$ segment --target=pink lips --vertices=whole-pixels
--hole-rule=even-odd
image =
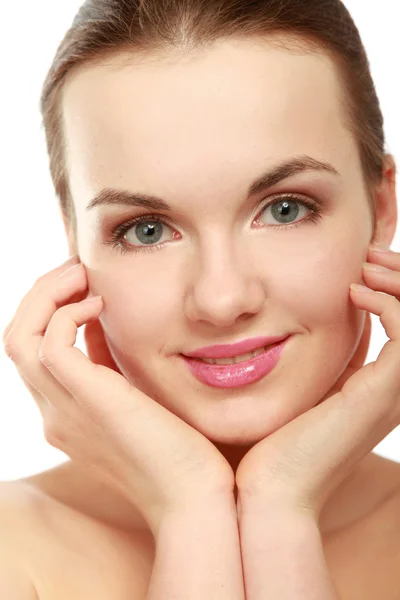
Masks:
[[[195,358],[230,358],[248,353],[263,347],[277,343],[286,338],[288,336],[275,336],[273,337],[258,337],[247,339],[237,343],[233,344],[216,345],[199,348],[198,350],[185,354],[185,356]]]
[[[217,346],[202,348],[189,356],[181,355],[192,374],[201,382],[212,387],[223,388],[235,388],[253,383],[265,377],[278,363],[281,354],[291,336],[288,336],[266,350],[258,356],[236,364],[222,365],[209,364],[193,358],[196,354],[203,358],[229,358],[250,352],[271,343],[271,338],[257,338],[229,346]],[[262,341],[256,345],[254,345],[255,339]],[[264,339],[270,340],[265,344]]]

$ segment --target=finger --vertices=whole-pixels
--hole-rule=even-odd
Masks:
[[[12,349],[17,356],[19,353],[19,349],[23,349],[25,344],[29,344],[29,339],[33,336],[43,336],[45,331],[52,316],[59,306],[69,301],[72,295],[87,289],[87,276],[83,265],[78,264],[71,270],[64,271],[61,276],[48,281],[46,285],[42,284],[35,285],[25,297],[16,315],[14,324],[7,337],[5,343],[7,349]]]
[[[158,434],[158,443],[169,444],[171,453],[175,451],[169,438],[168,422],[179,428],[180,419],[151,399],[127,380],[122,374],[102,365],[95,364],[78,348],[74,347],[78,328],[85,323],[98,319],[103,308],[103,301],[100,297],[61,307],[53,316],[47,328],[39,353],[40,359],[52,375],[74,400],[78,408],[90,416],[91,420],[106,424],[108,429],[116,428],[120,434],[126,423],[130,424],[129,434],[126,430],[121,437],[128,439],[133,435],[137,435],[138,451],[151,453],[154,432],[158,422],[161,428]],[[137,428],[134,432],[132,425],[136,423]]]
[[[400,299],[400,271],[390,269],[379,271],[371,269],[374,265],[368,264],[368,267],[364,266],[362,275],[367,287],[376,291],[380,291]],[[383,269],[387,268],[379,265]]]
[[[308,435],[305,448],[313,447],[314,451],[308,454],[311,463],[316,449],[320,449],[319,460],[311,479],[320,478],[311,482],[309,489],[325,490],[320,507],[352,468],[400,423],[400,303],[394,296],[372,290],[358,291],[351,289],[351,297],[356,306],[378,316],[389,339],[380,352],[376,361],[363,366],[348,379],[339,393],[331,397],[324,403],[318,406],[316,412],[311,411],[310,415],[315,425],[314,431],[310,419],[305,424],[305,431]],[[313,444],[312,431],[318,443]],[[322,481],[330,482],[324,488]],[[310,474],[313,466],[309,463]]]
[[[365,322],[363,330],[360,341],[356,350],[347,367],[351,371],[349,372],[354,372],[363,366],[368,353],[370,343],[371,335],[371,316],[368,311],[365,316]]]
[[[344,371],[340,376],[333,386],[329,389],[328,393],[321,398],[317,405],[323,403],[330,397],[339,392],[343,389],[344,385],[354,374],[358,370],[363,367],[367,356],[370,343],[371,333],[371,316],[368,311],[365,316],[365,322],[362,334],[358,345],[353,355]]]
[[[39,350],[39,359],[63,388],[69,392],[79,403],[91,406],[96,403],[98,406],[103,398],[108,403],[117,396],[121,399],[121,404],[131,393],[132,388],[127,380],[120,374],[104,366],[95,364],[80,350],[74,346],[78,328],[84,324],[94,319],[98,319],[103,307],[103,301],[101,297],[87,299],[81,302],[63,306],[54,313],[49,323]]]
[[[370,247],[368,250],[368,254],[367,258],[379,264],[391,269],[400,271],[400,253],[392,250],[378,251]]]
[[[350,290],[352,300],[359,309],[378,315],[389,339],[382,349],[376,361],[368,364],[355,372],[345,383],[341,391],[329,398],[315,409],[301,416],[294,426],[294,431],[298,431],[300,444],[293,443],[292,447],[296,455],[296,445],[305,468],[302,472],[302,486],[312,494],[312,490],[318,490],[320,494],[317,506],[322,507],[327,499],[356,464],[399,424],[400,377],[400,304],[394,296],[367,289],[364,291]],[[318,455],[318,464],[314,459]]]
[[[46,287],[48,282],[56,278],[71,267],[79,263],[79,256],[75,255],[63,264],[42,276],[38,278],[34,286],[24,297],[20,303],[13,318],[7,326],[3,333],[3,343],[13,327],[17,318],[25,311],[27,306],[30,306],[31,299],[37,288]]]
[[[104,335],[104,331],[99,320],[97,319],[86,323],[84,331],[84,338],[89,359],[95,364],[106,366],[119,373],[121,373],[111,354]]]
[[[358,292],[351,289],[351,297],[356,306],[379,316],[389,338],[376,361],[363,366],[348,380],[340,391],[292,421],[259,444],[259,450],[268,478],[268,494],[276,494],[282,500],[286,494],[290,500],[320,511],[333,492],[359,461],[396,427],[399,421],[400,373],[400,303],[392,296],[374,291]]]
[[[87,277],[84,267],[77,267],[71,271],[63,272],[62,276],[48,281],[46,285],[40,285],[34,294],[29,292],[25,298],[25,310],[18,314],[13,327],[6,339],[4,346],[6,353],[15,364],[22,378],[28,382],[36,391],[35,400],[40,403],[36,393],[43,394],[46,399],[50,401],[63,395],[65,391],[51,375],[39,359],[39,352],[45,332],[52,317],[60,305],[67,303],[78,290],[82,292],[87,289]]]
[[[383,347],[374,364],[373,374],[376,382],[371,381],[370,384],[384,386],[388,393],[388,398],[393,398],[393,395],[400,393],[400,302],[392,295],[371,290],[361,291],[356,291],[351,288],[351,293],[353,301],[360,308],[368,311],[378,316],[384,328],[389,341]]]

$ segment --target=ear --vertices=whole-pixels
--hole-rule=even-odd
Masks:
[[[110,352],[105,338],[103,329],[99,319],[96,319],[85,324],[84,331],[84,338],[89,359],[94,363],[105,366],[121,374],[122,374],[115,362]]]
[[[382,177],[382,181],[378,186],[375,192],[375,207],[376,219],[375,230],[371,241],[385,245],[389,248],[392,243],[397,227],[397,220],[398,216],[397,211],[396,180],[397,169],[395,161],[391,154],[387,154],[384,158]]]

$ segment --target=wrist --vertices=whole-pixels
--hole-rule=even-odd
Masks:
[[[174,529],[179,529],[189,536],[193,534],[198,535],[199,531],[219,530],[215,525],[221,521],[233,521],[237,527],[237,517],[235,500],[233,494],[223,494],[204,496],[195,499],[189,503],[185,502],[173,506],[166,509],[159,520],[157,527],[154,529],[153,534],[156,540],[167,531]]]
[[[305,504],[302,505],[293,503],[288,500],[261,495],[241,493],[239,489],[238,497],[237,510],[238,520],[239,524],[246,518],[265,523],[270,523],[273,527],[276,523],[280,528],[285,522],[298,523],[300,527],[312,526],[318,523],[318,517],[313,509]]]
[[[243,506],[239,527],[241,546],[241,553],[248,597],[257,600],[273,598],[304,600],[314,598],[321,600],[337,600],[338,596],[325,559],[323,543],[317,523],[309,512],[293,509],[275,502],[256,503],[248,502]]]

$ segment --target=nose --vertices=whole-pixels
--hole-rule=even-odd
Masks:
[[[217,251],[203,259],[198,267],[192,270],[191,281],[185,302],[185,313],[188,319],[194,322],[204,321],[217,327],[228,327],[233,325],[236,321],[245,319],[258,313],[261,309],[265,300],[265,294],[261,277],[257,275],[256,265],[260,262],[243,256],[238,260],[233,252],[226,248],[221,250],[219,246]]]

